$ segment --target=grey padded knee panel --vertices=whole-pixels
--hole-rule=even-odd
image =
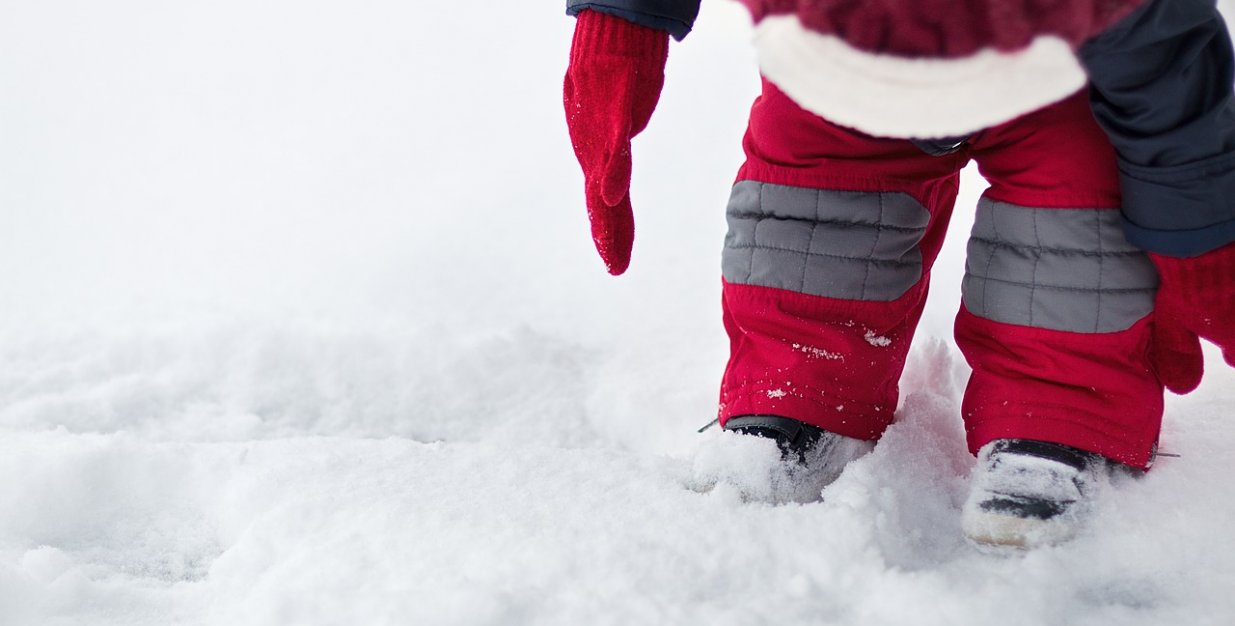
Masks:
[[[918,245],[930,221],[930,213],[910,195],[897,192],[874,193],[821,190],[741,180],[733,188],[727,210],[728,230],[722,260],[722,273],[727,282],[784,289],[829,298],[872,301],[896,301],[922,278],[922,258]]]
[[[1124,331],[1151,312],[1157,285],[1157,272],[1145,253],[1128,243],[1122,232],[1119,211],[1108,209],[1050,209],[1028,208],[982,198],[968,249],[968,257],[962,291],[965,307],[975,315],[998,322],[1086,334]]]

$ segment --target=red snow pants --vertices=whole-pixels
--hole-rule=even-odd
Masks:
[[[962,306],[955,323],[955,339],[973,370],[961,407],[971,451],[999,438],[1024,438],[1071,445],[1141,469],[1151,463],[1163,412],[1163,387],[1149,364],[1148,347],[1156,274],[1150,261],[1121,235],[1115,154],[1081,94],[976,135],[953,153],[932,157],[909,141],[867,137],[807,113],[767,81],[754,105],[744,143],[746,155],[726,211],[729,227],[723,257],[723,314],[732,349],[721,388],[720,423],[739,415],[775,415],[793,418],[852,438],[877,439],[891,422],[898,402],[898,382],[927,294],[931,266],[941,248],[958,187],[959,170],[973,159],[988,182],[968,245]]]

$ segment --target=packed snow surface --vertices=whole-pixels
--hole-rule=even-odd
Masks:
[[[957,407],[967,371],[950,340],[970,213],[983,182],[969,175],[905,380],[897,421],[873,452],[851,465],[818,503],[777,505],[766,475],[775,447],[697,428],[712,419],[726,347],[719,319],[719,248],[746,109],[757,88],[744,15],[736,4],[707,2],[695,34],[673,49],[667,88],[655,120],[635,145],[634,200],[640,227],[632,270],[621,279],[608,278],[588,239],[581,185],[560,112],[560,83],[573,23],[553,3],[255,2],[43,1],[0,4],[0,625],[470,624],[1215,625],[1235,623],[1235,376],[1212,352],[1203,388],[1168,403],[1162,459],[1148,476],[1110,489],[1075,542],[1013,556],[981,554],[962,540],[959,521],[973,459],[964,448]]]

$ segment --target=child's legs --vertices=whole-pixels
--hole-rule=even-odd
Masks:
[[[1148,361],[1149,321],[1158,276],[1146,256],[1125,241],[1120,227],[1118,186],[1114,152],[1092,118],[1082,93],[1070,99],[978,135],[971,142],[973,155],[991,186],[981,200],[969,249],[962,308],[956,323],[957,342],[974,370],[962,406],[971,451],[994,439],[1018,437],[1072,445],[1140,468],[1148,465],[1161,423],[1162,389]]]
[[[725,326],[731,341],[731,355],[721,388],[721,421],[740,415],[774,415],[793,418],[847,436],[872,439],[879,436],[891,420],[897,403],[897,383],[926,295],[929,269],[939,249],[956,192],[956,174],[963,156],[930,157],[908,142],[864,137],[803,111],[767,82],[762,97],[755,103],[744,145],[748,157],[733,190],[728,209],[729,230],[723,257],[723,302]]]

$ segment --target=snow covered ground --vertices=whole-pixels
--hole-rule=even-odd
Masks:
[[[726,350],[718,312],[722,209],[737,164],[745,111],[757,87],[740,7],[707,1],[696,34],[672,51],[668,89],[650,129],[636,142],[635,204],[641,226],[631,273],[608,279],[588,240],[579,179],[560,115],[560,83],[572,26],[555,3],[430,3],[304,0],[186,2],[7,0],[0,11],[0,624],[475,624],[1214,625],[1235,623],[1235,447],[1235,376],[1211,353],[1212,373],[1195,395],[1170,399],[1163,449],[1174,454],[1142,480],[1117,485],[1101,503],[1093,530],[1069,545],[1006,559],[977,553],[961,540],[958,517],[972,460],[963,448],[956,406],[966,370],[948,337],[959,294],[963,241],[981,181],[970,176],[906,379],[900,419],[872,454],[852,466],[818,504],[776,506],[745,501],[730,482],[761,462],[718,432],[694,433],[711,418]]]

